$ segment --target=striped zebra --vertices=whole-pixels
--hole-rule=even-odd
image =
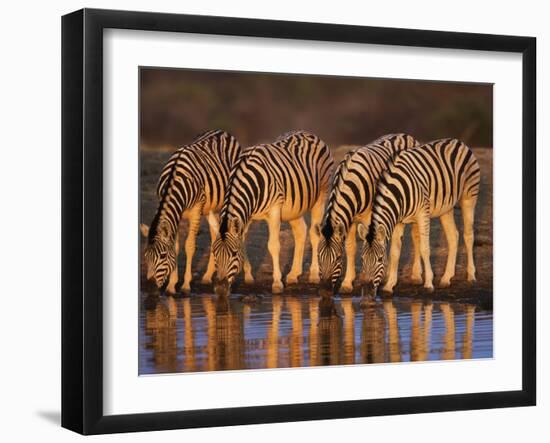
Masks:
[[[172,294],[176,293],[176,286],[178,281],[177,258],[179,251],[178,226],[182,217],[187,218],[189,222],[188,234],[185,243],[186,263],[182,291],[190,293],[190,284],[192,277],[191,266],[196,244],[196,240],[202,215],[218,213],[222,205],[231,169],[236,163],[241,151],[241,147],[235,137],[222,130],[210,130],[196,137],[192,143],[176,150],[164,167],[159,178],[157,189],[159,204],[150,228],[145,224],[140,224],[141,232],[148,239],[144,255],[147,271],[147,278],[155,281],[158,288]],[[202,283],[211,283],[215,265],[211,251],[207,269],[202,279]],[[216,237],[215,222],[216,215],[211,215],[210,232],[212,243]]]
[[[370,224],[372,204],[378,179],[391,161],[399,152],[419,146],[418,141],[410,135],[402,133],[386,135],[365,146],[360,147],[348,152],[338,166],[333,179],[330,195],[322,225],[316,227],[321,239],[319,245],[319,262],[322,290],[331,293],[342,273],[344,249],[346,257],[346,272],[340,290],[344,293],[352,293],[355,276],[356,228],[358,223]],[[418,235],[414,235],[415,257],[412,272],[413,282],[421,283],[421,272],[420,257],[417,246]]]
[[[218,237],[212,246],[216,263],[217,274],[216,293],[228,292],[245,259],[244,244],[248,228],[252,220],[264,220],[268,223],[269,234],[268,247],[273,263],[273,293],[280,293],[283,289],[282,277],[279,261],[280,244],[279,239],[280,225],[282,221],[289,221],[295,241],[294,254],[291,270],[285,279],[287,284],[296,283],[301,272],[307,231],[304,215],[310,210],[312,223],[309,232],[312,245],[312,261],[309,273],[309,281],[316,284],[319,280],[319,271],[317,257],[317,250],[319,238],[313,226],[321,221],[328,192],[333,164],[332,155],[327,145],[314,134],[304,131],[294,131],[279,137],[274,143],[257,145],[245,150],[232,173],[221,213],[221,220]],[[245,282],[253,282],[250,264],[244,261]]]
[[[387,282],[383,290],[392,291],[397,281],[398,260],[400,252],[404,224],[413,223],[418,226],[420,236],[419,240],[420,252],[424,266],[424,288],[433,292],[433,274],[430,262],[430,249],[429,238],[431,218],[439,217],[445,234],[448,246],[448,253],[445,271],[440,281],[440,287],[448,287],[454,275],[458,243],[458,233],[454,218],[454,208],[457,203],[461,206],[464,229],[463,233],[467,254],[467,277],[469,282],[475,281],[475,269],[473,253],[474,233],[473,228],[475,208],[479,192],[480,170],[477,160],[471,150],[458,139],[442,139],[424,145],[416,149],[403,151],[382,175],[379,182],[372,211],[372,220],[369,228],[361,224],[358,228],[359,235],[364,241],[361,253],[362,266],[360,278],[367,300],[376,294],[376,290],[384,275],[387,243],[391,236],[390,263]]]

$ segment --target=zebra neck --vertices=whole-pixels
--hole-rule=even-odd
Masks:
[[[219,232],[224,239],[226,233],[230,231],[229,220],[237,220],[242,227],[246,227],[250,221],[252,217],[249,211],[244,210],[244,208],[238,207],[229,206],[228,208],[222,208],[222,212],[220,218],[220,227]]]
[[[177,230],[182,216],[182,211],[175,210],[175,208],[163,200],[160,203],[155,216],[151,224],[149,237],[151,241],[156,238],[160,227],[166,230],[168,235],[162,236],[167,238],[170,240],[174,240],[177,234]]]
[[[370,235],[374,236],[380,227],[383,227],[385,231],[385,235],[384,240],[386,242],[391,238],[393,231],[399,220],[399,215],[394,213],[393,211],[385,210],[387,211],[373,213],[373,215],[370,230]]]
[[[352,224],[352,220],[339,214],[329,214],[324,225],[329,225],[333,230],[337,226],[342,226],[344,235],[347,235]]]

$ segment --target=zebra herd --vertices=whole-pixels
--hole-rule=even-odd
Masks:
[[[280,248],[279,236],[281,222],[288,221],[294,240],[294,257],[285,284],[296,284],[301,273],[308,228],[304,217],[309,211],[311,220],[308,232],[313,252],[307,281],[318,285],[321,294],[326,296],[336,292],[343,273],[340,293],[351,293],[354,287],[361,287],[367,301],[372,298],[386,275],[383,291],[392,292],[397,282],[398,263],[405,224],[411,224],[414,253],[411,279],[415,283],[423,283],[426,290],[433,291],[433,273],[430,262],[430,218],[439,217],[447,240],[448,254],[445,271],[439,283],[441,287],[448,287],[455,272],[458,238],[453,209],[457,203],[461,207],[467,256],[467,281],[476,281],[473,251],[473,225],[480,180],[479,165],[472,151],[458,139],[442,139],[422,145],[409,134],[386,135],[365,146],[351,150],[334,170],[334,162],[330,149],[318,136],[306,131],[295,131],[282,135],[272,143],[256,145],[243,149],[235,138],[225,131],[213,130],[200,135],[190,144],[178,149],[163,168],[157,186],[158,208],[150,227],[141,224],[142,234],[147,238],[144,256],[148,280],[153,280],[161,291],[175,294],[178,288],[177,258],[179,251],[178,226],[183,217],[190,221],[185,245],[186,263],[181,291],[189,293],[192,276],[191,268],[201,217],[207,216],[211,239],[209,262],[201,283],[214,285],[216,294],[228,294],[237,275],[243,269],[245,283],[252,284],[254,280],[245,245],[248,230],[252,220],[266,220],[269,232],[267,247],[272,259],[273,269],[272,293],[282,293],[284,288],[279,260]],[[355,261],[358,235],[362,241],[360,273],[356,276]],[[389,242],[389,263],[386,262]]]

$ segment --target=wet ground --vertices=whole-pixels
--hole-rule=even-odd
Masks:
[[[411,264],[411,242],[408,227],[404,236],[398,283],[392,299],[377,299],[377,304],[366,310],[359,308],[359,298],[337,298],[334,308],[339,315],[322,315],[316,287],[305,283],[305,274],[298,284],[286,288],[283,296],[271,296],[271,258],[267,250],[267,227],[262,221],[251,224],[247,245],[256,283],[252,286],[245,285],[239,277],[233,287],[233,296],[225,303],[220,303],[210,295],[212,287],[198,283],[208,261],[210,239],[206,220],[202,221],[193,262],[193,295],[189,298],[158,297],[156,290],[145,281],[145,270],[142,265],[140,324],[140,374],[155,373],[336,364],[440,359],[492,357],[493,258],[492,149],[476,148],[474,152],[481,167],[480,196],[476,210],[474,253],[478,280],[472,285],[466,282],[466,265],[464,242],[460,239],[456,271],[451,287],[426,294],[421,287],[412,285],[409,280]],[[155,188],[158,175],[172,150],[145,150],[141,150],[140,221],[149,224],[155,214],[157,203]],[[445,239],[438,218],[431,223],[431,259],[436,285],[444,269],[447,251]],[[284,273],[289,271],[293,250],[292,236],[289,225],[283,222],[280,235],[281,247],[280,263]],[[308,241],[304,257],[304,273],[308,268],[311,258],[310,246]],[[458,230],[462,235],[462,219],[459,208],[454,210]],[[342,146],[333,152],[337,163],[349,147]],[[180,227],[180,238],[185,239],[188,224],[184,220]],[[184,256],[179,256],[180,276],[184,265]]]
[[[322,301],[319,297],[288,295],[243,300],[239,294],[220,300],[211,295],[196,295],[188,298],[160,297],[147,297],[143,299],[140,317],[140,374],[293,367],[482,358],[492,358],[492,312],[473,304],[405,299],[384,299],[364,308],[359,307],[359,298],[337,298],[333,303]]]

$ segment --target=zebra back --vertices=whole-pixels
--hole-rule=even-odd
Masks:
[[[419,146],[419,142],[409,134],[401,133],[382,136],[371,143],[348,152],[338,166],[333,179],[332,188],[324,218],[322,232],[326,239],[330,237],[335,226],[339,224],[344,228],[346,234],[355,218],[370,209],[375,193],[376,185],[381,174],[401,151]]]
[[[317,136],[306,131],[299,130],[290,132],[276,139],[273,143],[257,145],[245,149],[232,172],[221,212],[220,234],[224,237],[227,231],[229,218],[237,218],[244,227],[254,215],[266,212],[275,204],[277,199],[282,203],[289,204],[297,210],[307,210],[316,202],[322,192],[328,190],[333,164],[332,155],[327,145]]]
[[[193,206],[201,200],[204,200],[205,208],[217,211],[221,206],[231,170],[236,162],[241,151],[238,141],[230,134],[221,130],[211,130],[203,133],[196,137],[193,142],[178,149],[174,153],[162,169],[157,186],[157,193],[159,200],[159,205],[149,233],[150,241],[155,237],[157,226],[161,221],[165,221],[175,233],[183,212]]]
[[[480,169],[476,157],[467,145],[457,139],[448,138],[434,141],[412,150],[406,150],[398,155],[380,179],[372,211],[372,221],[367,239],[371,243],[378,226],[384,226],[387,237],[391,234],[396,224],[416,214],[421,210],[428,210],[432,217],[446,212],[451,209],[463,198],[475,198],[479,195]]]

